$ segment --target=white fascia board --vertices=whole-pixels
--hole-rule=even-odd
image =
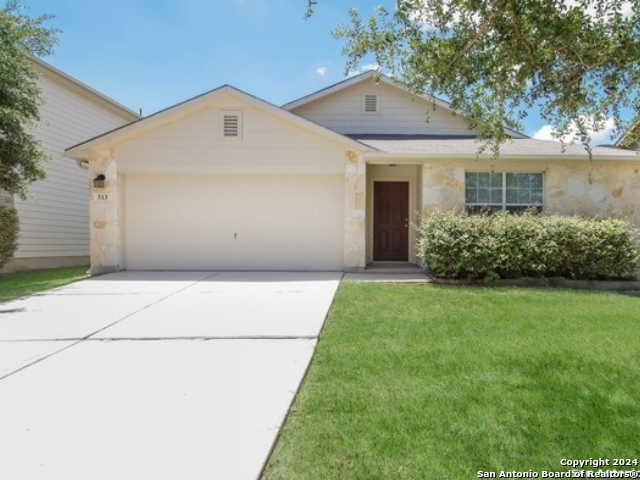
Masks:
[[[632,131],[640,126],[640,117],[635,118],[628,128],[620,137],[614,144],[614,146],[621,148],[620,146],[628,135],[629,135],[631,131]]]
[[[175,120],[203,106],[222,95],[226,92],[227,86],[224,86],[211,91],[150,115],[128,124],[105,133],[77,145],[73,146],[66,150],[66,155],[71,158],[82,160],[86,159],[90,150],[107,147],[123,141],[151,130],[159,126]]]
[[[390,77],[375,71],[369,71],[350,78],[326,88],[283,105],[281,108],[290,111],[302,106],[310,103],[359,83],[376,78],[381,82],[405,93],[412,95],[410,92],[396,84]],[[436,97],[424,95],[416,95],[416,97],[430,103],[435,103],[435,105],[459,116],[461,113],[454,110],[449,103]],[[514,138],[529,138],[529,137],[517,131],[505,128],[505,132]]]
[[[282,109],[290,111],[301,106],[312,102],[318,99],[322,98],[361,82],[366,79],[369,79],[373,77],[372,71],[370,71],[352,77],[320,90],[287,103],[281,106]]]
[[[446,162],[453,161],[478,161],[490,160],[490,156],[484,154],[478,158],[476,155],[449,155],[440,153],[434,154],[398,154],[373,152],[365,154],[365,160],[368,164],[411,163],[422,163],[420,160],[424,162],[442,161]],[[529,154],[531,155],[518,155],[500,156],[497,162],[506,161],[549,161],[553,162],[572,161],[590,161],[587,155],[568,155],[558,154],[557,156]],[[594,156],[592,161],[617,162],[640,162],[640,156],[633,157],[631,156]]]
[[[347,146],[360,152],[372,152],[376,149],[331,130],[287,111],[229,85],[226,85],[205,93],[158,112],[74,146],[66,150],[66,156],[78,160],[87,160],[90,150],[109,147],[154,129],[167,123],[175,121],[214,102],[220,97],[227,95],[232,96],[271,114],[298,125],[302,128]]]
[[[140,118],[140,115],[132,110],[80,81],[42,60],[34,56],[30,56],[32,62],[67,82],[68,82],[79,88],[90,95],[96,97],[109,104],[117,110],[126,115],[132,117],[132,120]]]
[[[318,91],[295,100],[284,105],[280,108],[290,111],[307,104],[345,89],[368,80],[375,78],[380,82],[393,87],[406,93],[412,94],[405,89],[399,86],[390,78],[384,75],[374,71],[370,71],[357,75]],[[428,97],[421,94],[419,97],[427,101],[431,102],[435,101],[436,105],[448,110],[452,111],[451,106],[446,102],[435,97]]]
[[[373,152],[377,151],[375,148],[364,144],[307,119],[290,112],[282,108],[265,101],[233,87],[229,87],[234,94],[246,102],[264,110],[273,115],[293,123],[305,129],[352,148],[361,152]]]

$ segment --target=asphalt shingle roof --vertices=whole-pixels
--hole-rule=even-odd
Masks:
[[[404,155],[420,155],[431,156],[435,155],[458,156],[475,156],[481,144],[472,136],[416,135],[384,135],[363,134],[359,135],[347,135],[351,138],[385,153]],[[564,155],[562,154],[561,145],[557,142],[526,138],[510,140],[501,146],[501,156],[527,157],[554,156],[561,158],[565,156],[578,156],[588,158],[588,154],[582,145],[567,145]],[[619,157],[623,159],[635,159],[640,161],[640,157],[636,152],[611,146],[597,146],[592,148],[593,156]]]

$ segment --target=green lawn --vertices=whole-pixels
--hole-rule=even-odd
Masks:
[[[73,268],[67,268],[19,272],[0,275],[0,302],[6,301],[27,295],[72,283],[89,277],[87,273],[88,267],[75,267]]]
[[[640,298],[611,293],[560,290],[453,287],[399,284],[347,283],[341,284],[305,381],[265,472],[265,479],[478,479],[478,471],[567,471],[560,459],[619,458],[640,458]]]

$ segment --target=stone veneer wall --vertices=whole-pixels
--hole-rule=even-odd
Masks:
[[[422,215],[426,215],[440,211],[463,210],[465,202],[465,166],[460,164],[440,163],[426,163],[422,165],[421,186]]]
[[[541,162],[518,162],[498,161],[495,166],[495,171],[536,172],[544,172],[545,184],[545,211],[550,213],[573,214],[588,217],[610,217],[627,219],[640,229],[640,158],[638,162],[573,161],[540,163]],[[490,170],[489,162],[477,162],[425,163],[422,167],[422,210],[423,216],[436,211],[463,210],[465,203],[465,171],[477,171]]]
[[[545,185],[548,210],[552,212],[589,216],[623,218],[631,221],[635,226],[640,228],[640,163],[614,163],[594,162],[589,164],[573,165],[556,165],[549,169]]]
[[[100,152],[91,154],[89,162],[90,196],[90,241],[91,275],[98,275],[119,270],[120,266],[121,243],[119,209],[119,188],[117,164],[114,152]],[[93,179],[100,174],[104,174],[106,178],[105,183],[105,188],[96,189],[93,185]]]
[[[345,269],[360,269],[366,267],[366,164],[362,155],[354,151],[348,150],[346,154],[345,181],[345,219],[344,264]]]
[[[121,241],[119,207],[119,185],[117,173],[117,161],[114,152],[101,152],[92,154],[89,164],[89,178],[93,179],[100,174],[104,174],[106,178],[104,189],[94,189],[92,181],[90,186],[91,268],[92,276],[115,271],[121,267]],[[345,169],[345,221],[344,264],[346,269],[360,269],[366,266],[366,164],[362,155],[350,150],[346,152]],[[98,200],[97,195],[105,195],[106,199]]]

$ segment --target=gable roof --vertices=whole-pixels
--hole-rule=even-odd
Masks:
[[[392,78],[374,70],[371,70],[346,79],[342,81],[296,100],[289,102],[281,107],[290,111],[336,93],[355,85],[369,81],[375,81],[389,86],[406,94],[412,95],[409,91],[397,84]],[[417,97],[426,101],[435,103],[435,105],[453,114],[456,113],[452,106],[447,102],[438,98],[425,95],[420,95]],[[505,131],[514,138],[528,138],[527,136],[517,131],[505,128]]]
[[[616,148],[617,147],[631,149],[633,148],[633,145],[622,147],[621,145],[625,142],[627,138],[632,132],[637,130],[640,126],[640,116],[637,116],[631,123],[628,128],[620,137],[615,143]]]
[[[116,111],[120,114],[130,118],[128,120],[134,120],[140,118],[139,114],[89,86],[83,83],[39,58],[29,55],[30,59],[35,65],[36,69],[40,68],[68,85],[80,90],[84,95]]]
[[[368,152],[375,151],[375,148],[361,143],[311,121],[296,115],[261,99],[229,85],[223,86],[202,94],[138,120],[105,133],[69,148],[66,151],[68,157],[78,160],[86,160],[90,150],[115,144],[149,131],[194,112],[211,104],[221,97],[228,96],[234,97],[272,115],[299,126],[309,131],[362,152]]]

